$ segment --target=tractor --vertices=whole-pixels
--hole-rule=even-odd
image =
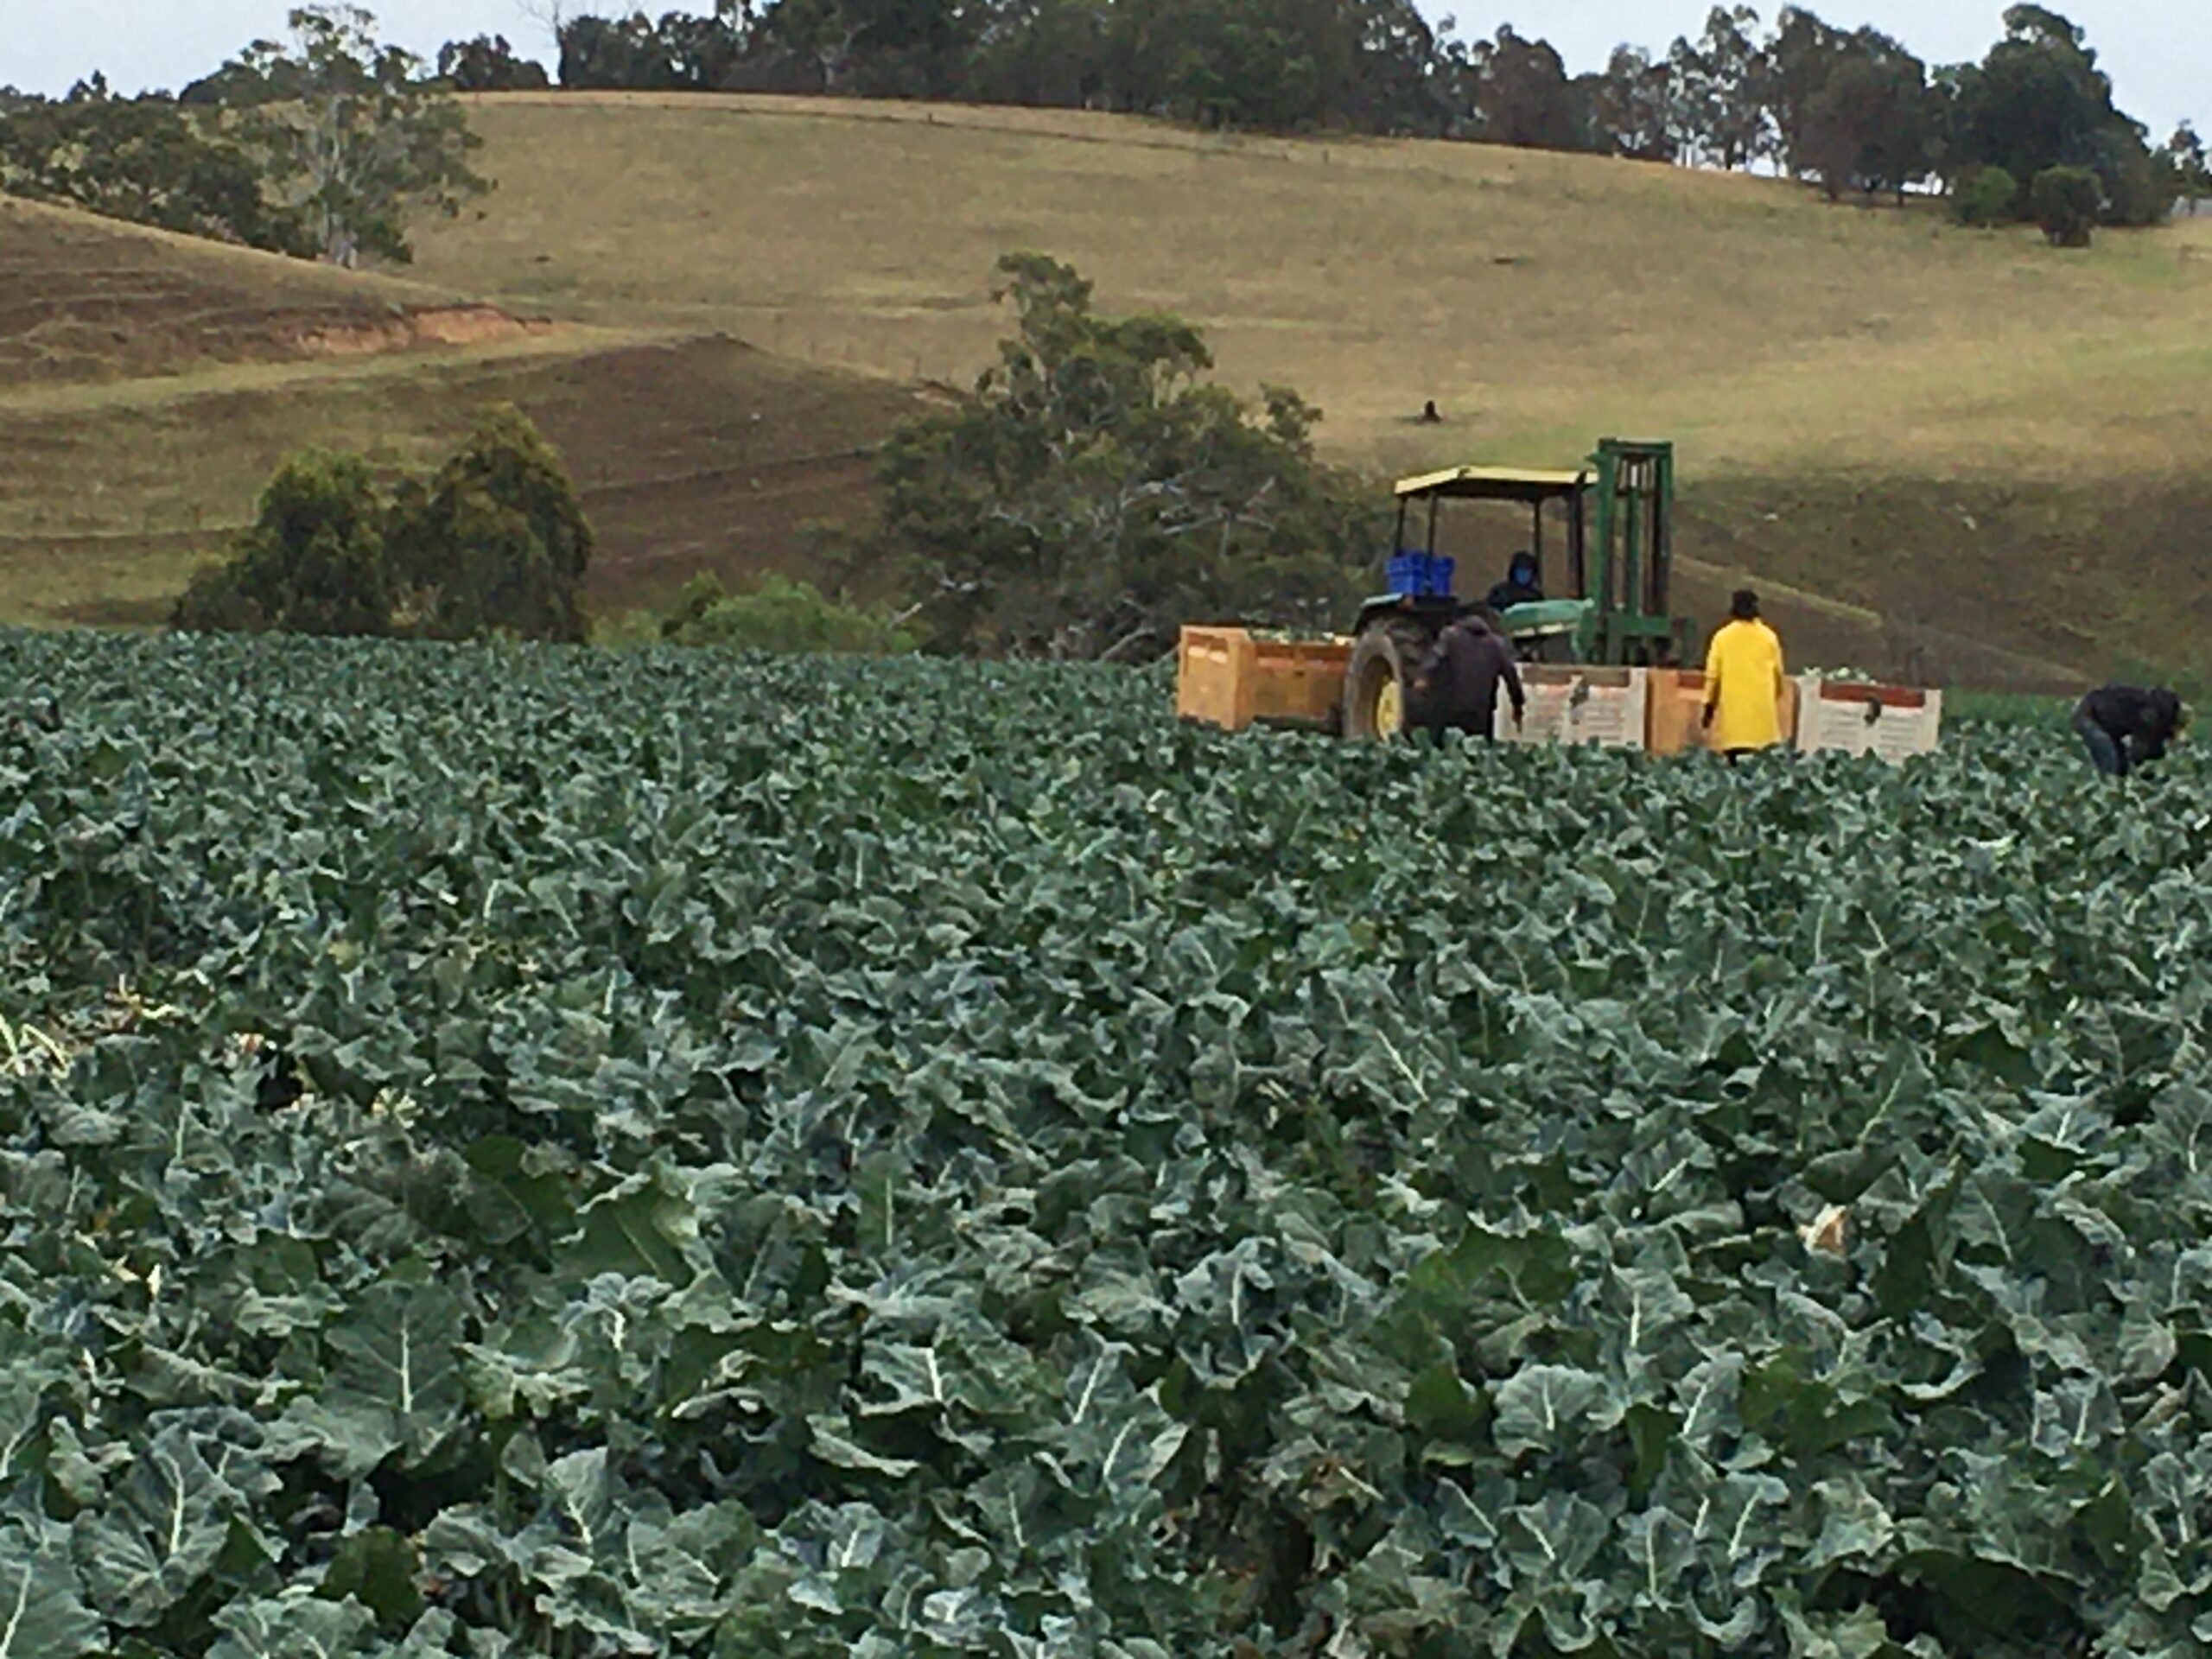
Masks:
[[[1351,737],[1389,737],[1427,720],[1427,667],[1446,626],[1477,607],[1453,594],[1454,561],[1437,550],[1440,510],[1446,502],[1504,502],[1529,508],[1532,524],[1530,546],[1545,598],[1503,610],[1498,626],[1523,660],[1611,666],[1673,666],[1688,659],[1694,643],[1692,626],[1667,612],[1672,561],[1673,451],[1671,444],[1606,439],[1575,472],[1470,466],[1408,478],[1396,484],[1397,525],[1386,592],[1361,607],[1344,688],[1341,728]],[[1554,599],[1548,575],[1547,512],[1563,523],[1565,596]],[[1408,531],[1425,507],[1425,546],[1408,547]]]

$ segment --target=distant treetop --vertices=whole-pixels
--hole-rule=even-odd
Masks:
[[[423,213],[449,213],[487,187],[469,165],[477,143],[450,83],[412,54],[378,40],[373,16],[349,4],[313,4],[292,10],[287,41],[257,41],[179,95],[117,99],[97,73],[56,101],[13,93],[0,98],[0,190],[184,232],[348,265],[365,257],[404,264],[411,255],[409,224]],[[463,69],[498,71],[496,49],[480,60],[462,48]]]
[[[2106,223],[2148,223],[2176,194],[2176,165],[2116,106],[2082,28],[2048,7],[2017,4],[2005,14],[2005,35],[1980,63],[1932,67],[1897,40],[1872,29],[1841,29],[1802,6],[1784,6],[1770,30],[1752,7],[1715,5],[1697,38],[1679,37],[1663,53],[1624,45],[1602,72],[1571,77],[1553,46],[1503,25],[1492,38],[1467,41],[1427,23],[1408,0],[770,0],[763,6],[719,4],[711,12],[571,16],[559,28],[562,85],[573,88],[784,92],[1088,107],[1163,116],[1210,126],[1284,131],[1344,130],[1427,136],[1735,168],[1772,165],[1840,197],[1955,185],[1993,166],[2024,181],[2053,166],[2081,167],[2097,176]]]
[[[1089,108],[1146,114],[1220,129],[1422,136],[1728,168],[1773,168],[1844,199],[1942,188],[1970,221],[1987,221],[1997,171],[2015,181],[2005,219],[2032,218],[2031,181],[2057,167],[2095,180],[2097,223],[2139,226],[2161,219],[2177,199],[2212,191],[2202,144],[2188,125],[2155,150],[2143,125],[2120,110],[2084,29],[2050,7],[2021,3],[2004,13],[2005,32],[1980,62],[1930,66],[1896,37],[1833,25],[1804,6],[1785,5],[1769,28],[1750,5],[1714,5],[1700,33],[1659,51],[1624,45],[1602,71],[1571,76],[1554,47],[1507,26],[1473,41],[1428,22],[1409,0],[715,0],[709,10],[571,15],[558,24],[560,85],[578,89],[774,92]],[[116,99],[96,73],[59,101],[0,91],[0,189],[297,254],[405,260],[410,218],[456,208],[482,188],[458,92],[495,93],[545,87],[547,73],[496,35],[447,43],[432,65],[377,41],[372,16],[347,4],[314,4],[291,13],[291,44],[257,41],[175,99]]]

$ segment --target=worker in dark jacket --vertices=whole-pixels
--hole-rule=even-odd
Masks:
[[[2186,724],[2187,716],[2179,697],[2172,690],[2113,684],[2090,692],[2081,700],[2073,716],[2074,728],[2083,741],[2099,772],[2121,777],[2143,762],[2159,759]]]
[[[1485,601],[1489,608],[1501,613],[1516,605],[1541,601],[1544,597],[1540,582],[1537,562],[1530,552],[1523,550],[1515,554],[1510,563],[1506,577],[1491,588]]]
[[[1501,682],[1510,697],[1516,728],[1522,721],[1526,698],[1510,648],[1484,611],[1474,611],[1453,622],[1439,638],[1430,669],[1429,728],[1440,747],[1448,729],[1492,739]]]

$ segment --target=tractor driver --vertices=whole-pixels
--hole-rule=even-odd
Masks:
[[[1524,550],[1515,554],[1510,561],[1506,576],[1489,591],[1485,602],[1490,609],[1502,613],[1517,605],[1541,601],[1543,598],[1537,563],[1533,554]]]

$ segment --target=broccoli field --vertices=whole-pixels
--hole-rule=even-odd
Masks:
[[[1152,676],[974,665],[6,634],[0,653],[0,1659],[683,1656],[1163,1659],[1505,1656],[2180,1659],[2212,1648],[2212,778],[2192,753],[2115,787],[2054,733],[1961,730],[1906,769],[1825,757],[1742,769],[1587,752],[1435,753],[1179,727]]]

